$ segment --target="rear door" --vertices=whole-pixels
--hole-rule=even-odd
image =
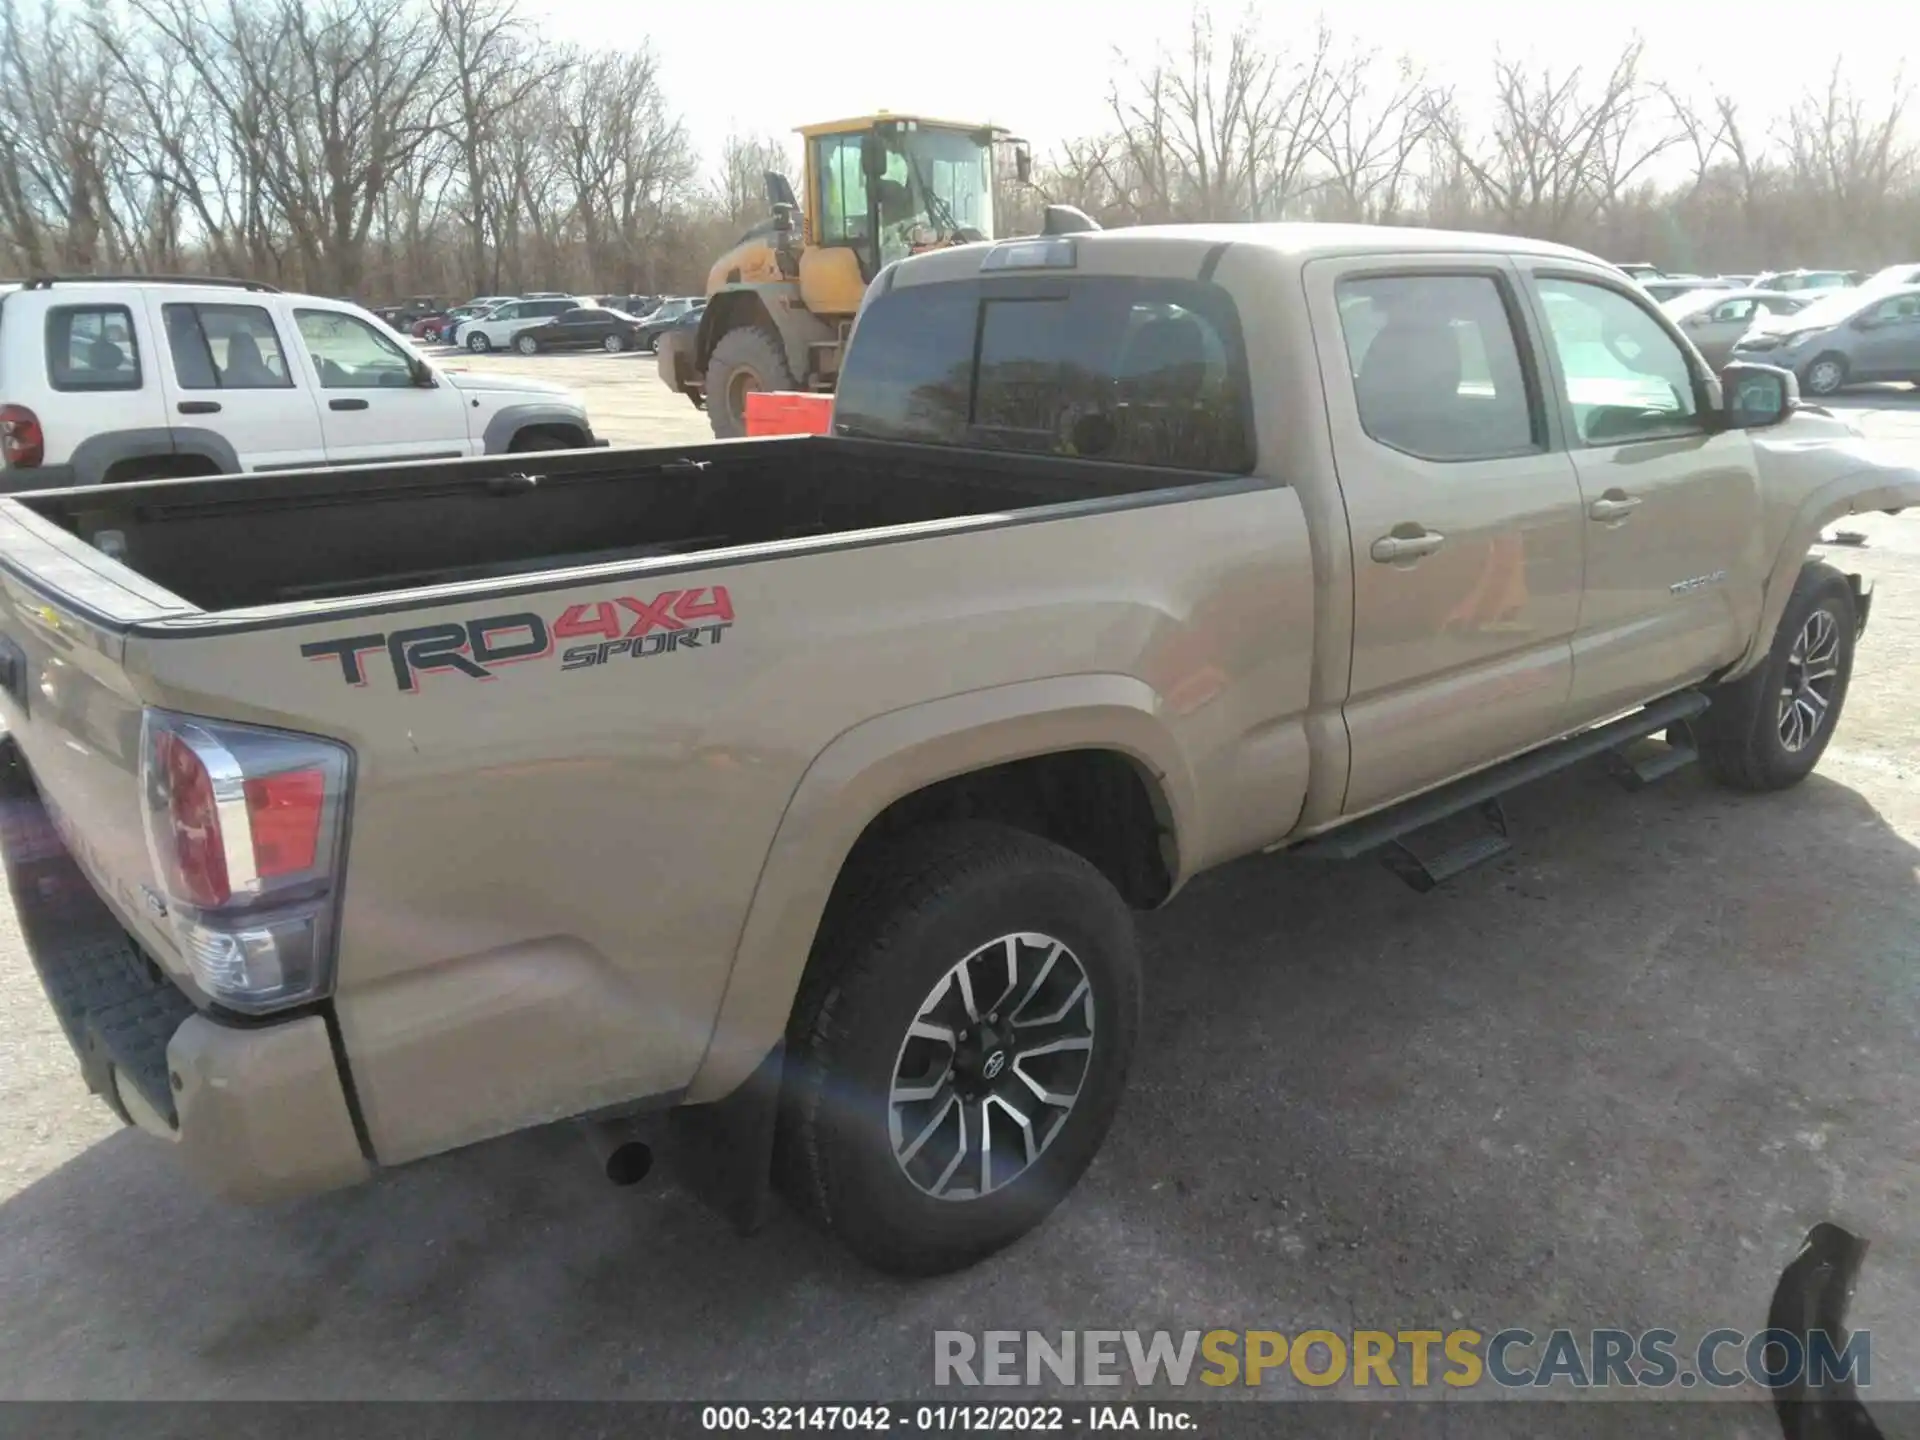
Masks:
[[[1546,404],[1534,336],[1512,265],[1500,256],[1318,260],[1305,270],[1339,478],[1348,516],[1354,583],[1351,681],[1345,714],[1352,752],[1345,812],[1361,812],[1529,747],[1557,732],[1572,678],[1571,644],[1581,597],[1583,528],[1579,486]]]
[[[202,428],[230,444],[243,470],[287,469],[324,464],[327,457],[312,383],[291,360],[297,342],[268,306],[250,301],[173,299],[158,291],[145,297],[153,324],[166,339],[163,369],[170,423],[176,428]]]
[[[1707,421],[1708,385],[1666,321],[1634,288],[1604,272],[1549,258],[1523,256],[1518,262],[1547,335],[1551,386],[1579,480],[1587,573],[1574,651],[1573,713],[1577,724],[1597,719],[1691,683],[1743,653],[1762,575],[1759,479],[1751,441],[1745,431],[1715,431]]]
[[[393,337],[348,311],[305,302],[292,305],[292,318],[301,338],[303,363],[322,400],[321,418],[328,461],[337,465],[461,457],[474,452],[461,393],[429,370],[430,385],[416,382],[415,358]]]

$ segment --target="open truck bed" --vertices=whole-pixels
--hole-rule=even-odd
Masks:
[[[307,601],[339,601],[420,588],[954,521],[981,521],[1063,504],[1096,504],[1179,483],[1168,471],[830,437],[802,438],[642,450],[537,453],[489,459],[34,493],[15,498],[26,510],[118,559],[137,574],[201,611],[220,612]]]

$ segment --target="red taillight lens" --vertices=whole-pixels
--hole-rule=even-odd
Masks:
[[[244,784],[257,874],[264,879],[303,873],[314,867],[321,835],[326,797],[326,774],[317,767],[248,780]]]
[[[18,468],[38,467],[43,461],[45,452],[45,436],[40,422],[33,410],[17,405],[0,406],[0,458],[8,466]]]
[[[166,826],[158,856],[169,891],[178,898],[201,908],[213,908],[226,904],[231,895],[223,838],[211,776],[193,748],[179,735],[163,731],[154,738],[154,758],[165,788]]]
[[[143,716],[141,776],[148,847],[165,917],[201,990],[225,1007],[263,1014],[327,994],[331,990],[345,814],[351,778],[351,754],[337,742],[317,737],[148,709]]]

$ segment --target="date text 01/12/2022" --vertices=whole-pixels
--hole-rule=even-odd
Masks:
[[[896,1431],[926,1434],[1143,1430],[1172,1433],[1196,1431],[1198,1420],[1190,1407],[1113,1404],[1075,1406],[1049,1405],[936,1404],[909,1408],[884,1405],[720,1405],[701,1408],[702,1431],[851,1433]]]

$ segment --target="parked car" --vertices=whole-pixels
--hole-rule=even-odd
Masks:
[[[1825,292],[1789,292],[1747,289],[1729,291],[1701,290],[1667,301],[1662,308],[1679,325],[1707,361],[1718,369],[1731,359],[1733,346],[1759,319],[1795,315]]]
[[[1142,1020],[1132,908],[1159,907],[1210,866],[1271,849],[1342,859],[1411,839],[1400,872],[1424,887],[1508,847],[1487,807],[1503,791],[1591,757],[1612,756],[1641,783],[1697,757],[1720,784],[1765,793],[1803,781],[1840,724],[1870,589],[1807,553],[1834,516],[1920,504],[1920,474],[1796,398],[1791,374],[1732,366],[1721,381],[1631,281],[1581,252],[1510,236],[1246,225],[1147,228],[941,249],[900,261],[865,299],[843,361],[831,436],[505,460],[383,467],[346,495],[311,474],[0,498],[0,769],[10,822],[0,830],[21,935],[92,1087],[218,1193],[256,1201],[313,1191],[556,1117],[587,1116],[622,1176],[667,1105],[695,1188],[753,1227],[772,1179],[871,1264],[921,1274],[971,1264],[1032,1229],[1079,1179],[1115,1117]],[[1451,845],[1427,826],[1480,815],[1485,833]],[[1797,823],[1757,804],[1742,826]]]
[[[453,341],[477,354],[509,345],[521,331],[543,323],[568,310],[591,304],[582,298],[554,298],[549,297],[513,300],[458,323]]]
[[[1889,266],[1875,272],[1860,284],[1862,289],[1883,289],[1896,288],[1920,284],[1920,264],[1908,262]]]
[[[707,303],[705,297],[673,297],[665,300],[641,320],[638,336],[639,349],[653,351],[661,334],[690,314],[698,314],[704,311]]]
[[[615,354],[638,346],[641,323],[636,317],[602,307],[578,307],[565,311],[549,320],[520,331],[514,338],[513,346],[520,353],[530,355],[549,350],[599,348]]]
[[[1714,277],[1688,276],[1670,276],[1657,279],[1640,282],[1643,290],[1657,302],[1664,303],[1682,296],[1703,291],[1725,291],[1735,288],[1731,282]]]
[[[593,444],[594,436],[579,398],[547,382],[443,372],[360,307],[247,282],[205,279],[99,280],[34,280],[0,299],[0,489],[116,484],[135,479],[501,453],[508,450]]]
[[[600,297],[598,303],[601,307],[621,312],[639,318],[645,317],[660,304],[662,297],[642,295],[616,295]]]
[[[1785,271],[1764,272],[1752,281],[1752,288],[1785,291],[1838,289],[1857,286],[1863,278],[1860,272],[1847,270],[1818,270],[1797,269]]]
[[[1641,282],[1662,277],[1664,273],[1659,267],[1643,262],[1628,262],[1618,264],[1614,267],[1635,280]]]
[[[1749,332],[1733,348],[1733,358],[1791,368],[1808,394],[1828,396],[1851,384],[1879,381],[1920,381],[1920,285],[1891,290],[1859,288],[1838,291],[1817,300],[1799,313]]]
[[[452,308],[443,313],[416,322],[412,332],[415,338],[440,343],[450,343],[460,322],[489,313],[500,305],[508,303],[511,297],[484,297]]]

